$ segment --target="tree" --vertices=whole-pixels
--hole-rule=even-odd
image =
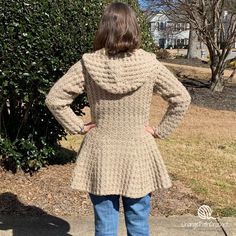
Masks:
[[[227,63],[226,59],[229,54],[236,39],[236,0],[226,0],[228,1],[220,0],[162,0],[158,1],[151,1],[165,6],[165,10],[168,14],[172,14],[181,19],[186,19],[190,24],[192,29],[195,30],[198,36],[206,45],[208,49],[210,58],[211,78],[209,82],[210,89],[213,91],[222,91],[229,79],[224,79],[223,74],[226,67]]]
[[[181,15],[177,12],[175,12],[167,6],[169,6],[169,4],[164,4],[167,3],[162,0],[145,0],[143,4],[146,9],[146,14],[147,18],[154,12],[160,12],[167,17],[172,20],[172,24],[186,23],[186,22],[190,24],[189,42],[187,54],[187,57],[188,59],[195,58],[198,56],[196,49],[199,43],[198,41],[198,37],[195,30],[191,26],[191,25],[183,15]]]
[[[165,10],[165,14],[175,16],[176,20],[184,19],[189,22],[191,27],[190,37],[190,47],[193,41],[191,39],[194,32],[196,32],[195,37],[196,39],[196,34],[206,45],[208,49],[210,57],[210,66],[212,74],[209,84],[212,91],[222,91],[227,82],[231,79],[224,79],[223,76],[224,70],[227,64],[226,59],[230,52],[233,44],[236,39],[236,1],[234,0],[181,0],[152,0],[152,4],[161,6],[161,8]],[[193,51],[191,46],[188,51]]]
[[[180,6],[182,10],[185,15],[189,20],[196,31],[197,31],[198,35],[207,46],[209,52],[210,60],[210,66],[212,74],[210,87],[212,91],[222,91],[225,85],[228,80],[223,78],[224,70],[227,64],[226,59],[230,52],[234,42],[236,39],[236,11],[230,10],[233,9],[233,1],[229,2],[221,0],[198,0],[194,2],[190,2],[187,0],[183,0],[185,1],[180,1]]]
[[[196,30],[195,31],[191,25],[190,23],[189,39],[189,43],[188,47],[187,56],[188,59],[197,58],[198,56],[197,50],[196,50],[199,44],[198,40],[198,36]]]

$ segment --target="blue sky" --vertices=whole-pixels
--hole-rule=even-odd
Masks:
[[[148,5],[146,0],[138,0],[140,8],[141,9],[143,10],[146,9]],[[156,10],[155,7],[152,7],[151,10],[154,11],[158,11],[162,8],[159,7],[156,7]]]
[[[145,9],[146,3],[145,5],[146,1],[144,0],[138,0],[140,8],[143,9]]]

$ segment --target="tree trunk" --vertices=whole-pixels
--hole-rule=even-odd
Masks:
[[[188,60],[189,59],[195,58],[199,56],[198,53],[198,37],[196,31],[192,29],[191,25],[190,25],[189,42],[187,56]]]
[[[224,88],[224,83],[222,78],[217,74],[214,79],[214,82],[212,78],[212,80],[211,87],[210,85],[210,90],[214,92],[222,92]]]
[[[222,92],[224,88],[224,87],[223,70],[221,66],[220,67],[220,63],[216,61],[215,63],[213,62],[211,66],[212,75],[211,78],[211,83],[210,90],[214,92]]]

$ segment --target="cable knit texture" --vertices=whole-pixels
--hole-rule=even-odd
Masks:
[[[90,107],[92,121],[97,126],[86,133],[77,154],[76,164],[71,177],[71,188],[99,195],[117,194],[134,198],[142,197],[148,193],[158,189],[169,188],[173,185],[162,158],[154,136],[145,130],[145,125],[149,125],[149,115],[152,96],[155,91],[169,104],[167,110],[160,123],[155,126],[155,133],[159,138],[164,139],[168,137],[180,123],[190,104],[191,98],[187,90],[177,78],[163,65],[157,60],[155,55],[140,48],[131,53],[124,53],[114,56],[108,56],[104,48],[94,52],[83,54],[82,58],[69,69],[67,73],[56,82],[47,95],[45,101],[47,106],[60,124],[71,134],[79,134],[84,125],[82,118],[75,115],[70,105],[76,96],[86,91]]]

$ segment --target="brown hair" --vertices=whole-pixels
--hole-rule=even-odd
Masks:
[[[94,51],[105,48],[109,55],[114,55],[121,52],[133,52],[135,49],[140,47],[141,42],[140,33],[140,29],[137,20],[135,12],[133,10],[128,4],[120,2],[114,2],[109,4],[105,9],[97,30],[94,41],[93,46]]]

